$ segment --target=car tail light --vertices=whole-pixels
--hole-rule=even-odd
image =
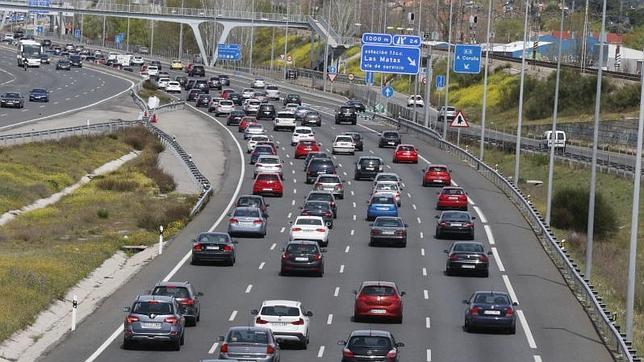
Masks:
[[[318,183],[317,182],[314,186],[314,189],[318,190],[323,187],[322,186],[322,185]]]
[[[387,361],[395,361],[395,359],[397,355],[397,351],[394,349],[393,349],[389,351],[386,356]]]
[[[229,221],[231,224],[235,224],[239,222],[238,219],[234,218],[230,218]]]
[[[443,226],[447,226],[451,225],[447,222],[446,222],[443,221],[439,223],[439,225]]]
[[[202,251],[202,245],[198,243],[193,245],[193,250],[198,252],[201,251]]]
[[[296,321],[294,321],[289,324],[296,325],[304,325],[304,320],[301,318],[300,318]]]
[[[298,231],[302,231],[302,229],[298,227],[295,227],[291,229],[291,231],[298,232]]]
[[[377,229],[373,229],[372,231],[371,229],[371,234],[374,235],[380,235],[381,233],[381,231]]]
[[[324,232],[327,230],[323,228],[317,228],[316,231],[319,232]]]
[[[395,233],[397,235],[406,235],[406,231],[404,230],[396,230]]]
[[[481,309],[481,308],[477,306],[474,306],[470,308],[469,313],[471,315],[476,315],[480,313]]]
[[[269,323],[268,321],[261,318],[262,317],[257,317],[255,321],[256,324],[263,324],[261,325]]]
[[[460,260],[460,256],[456,254],[453,254],[448,257],[448,260],[453,261],[455,261]]]
[[[484,262],[488,262],[489,259],[488,259],[487,255],[483,255],[483,254],[478,256],[479,261]]]
[[[340,184],[336,184],[338,185],[335,185],[334,189],[336,190],[340,190],[342,189],[342,185]]]
[[[283,253],[281,257],[283,259],[287,259],[288,258],[288,254],[287,253]]]
[[[173,325],[178,323],[178,318],[174,316],[169,316],[171,317],[166,317],[164,320],[165,323],[168,323],[173,324]]]
[[[508,317],[513,315],[514,311],[512,307],[507,307],[505,311],[505,315],[508,316]]]
[[[220,353],[228,353],[228,347],[227,343],[225,343],[221,345],[220,349]]]
[[[301,215],[306,216],[310,215],[309,214],[309,212],[307,211],[303,211],[302,210]]]
[[[320,254],[316,254],[314,255],[313,256],[313,260],[318,261],[322,259],[322,255]]]
[[[182,305],[194,305],[195,302],[194,299],[188,298],[180,298],[176,300]]]
[[[127,323],[130,324],[134,323],[139,321],[139,318],[135,316],[129,315],[126,318]]]
[[[462,226],[469,228],[469,227],[473,227],[475,225],[472,223],[466,223]]]
[[[233,250],[232,246],[228,245],[225,245],[223,248],[224,251],[231,251]]]
[[[263,222],[263,220],[261,219],[257,219],[252,222],[255,224],[262,224]]]
[[[275,353],[275,349],[272,345],[268,345],[267,348],[266,354],[271,355]]]
[[[343,351],[343,358],[352,359],[354,358],[354,355],[352,351],[347,348],[344,348]]]
[[[332,217],[333,213],[329,211],[327,211],[326,213],[325,211],[325,216],[328,217]]]

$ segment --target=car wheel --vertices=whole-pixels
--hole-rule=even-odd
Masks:
[[[485,278],[489,277],[489,270],[484,270],[482,273],[482,277],[486,277]]]
[[[180,341],[180,345],[184,345],[185,341],[185,334],[186,333],[182,334]],[[195,320],[193,325],[196,325],[196,320]]]
[[[232,258],[231,259],[229,265],[231,266],[235,266],[234,265],[236,261],[236,258],[234,257]]]
[[[516,334],[516,325],[514,324],[509,328],[508,333],[513,335]]]
[[[401,248],[406,248],[407,245],[407,241],[405,241],[401,244]]]
[[[442,237],[442,232],[438,229],[436,229],[435,234],[435,238],[437,239],[441,239]]]
[[[360,317],[354,312],[353,318],[353,322],[357,322],[358,323],[362,321],[362,318]]]
[[[175,351],[180,351],[181,347],[181,339],[179,339],[175,342],[173,342],[172,349]]]
[[[191,260],[191,265],[198,265],[199,263],[198,259],[197,259],[194,257],[192,257]]]
[[[199,322],[200,320],[200,310],[198,314],[197,313],[196,321]]]
[[[464,330],[469,333],[473,332],[472,331],[472,328],[470,324],[470,323],[467,322],[467,319],[464,324]]]
[[[133,347],[133,342],[130,341],[126,339],[124,339],[123,342],[123,349],[128,350],[132,349]]]
[[[451,268],[446,267],[445,272],[446,275],[448,276],[452,276],[453,274],[453,272]]]

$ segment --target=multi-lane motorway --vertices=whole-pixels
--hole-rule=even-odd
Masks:
[[[163,253],[108,299],[69,336],[41,359],[49,361],[135,361],[195,361],[216,357],[218,353],[217,337],[224,334],[230,326],[253,323],[248,311],[258,308],[265,299],[298,299],[313,313],[310,344],[307,350],[282,350],[282,361],[338,361],[342,348],[335,343],[356,329],[387,329],[406,344],[401,355],[401,361],[607,361],[611,358],[585,313],[541,247],[526,222],[503,194],[468,166],[411,136],[403,134],[403,142],[415,144],[423,158],[419,165],[391,164],[391,150],[377,148],[377,133],[385,126],[364,121],[356,126],[335,126],[331,116],[335,102],[302,93],[304,100],[322,112],[324,125],[315,129],[317,140],[329,149],[334,136],[349,130],[360,131],[365,137],[365,151],[354,156],[334,156],[339,173],[346,181],[345,199],[339,201],[338,216],[325,257],[326,272],[323,278],[278,276],[281,250],[288,238],[289,220],[294,220],[311,186],[304,183],[303,160],[294,160],[289,132],[269,132],[279,145],[279,154],[285,162],[285,197],[270,199],[268,235],[262,239],[238,238],[237,263],[232,267],[191,265],[187,263],[191,240],[197,232],[209,230],[227,231],[226,212],[235,196],[251,193],[252,171],[247,155],[240,151],[245,145],[240,133],[221,124],[222,118],[209,117],[228,150],[224,184],[207,207]],[[120,328],[124,316],[121,309],[162,279],[189,280],[203,293],[201,320],[198,326],[187,329],[185,344],[180,352],[151,348],[122,350]],[[476,217],[476,239],[482,241],[493,254],[489,278],[467,277],[449,277],[444,274],[445,257],[443,253],[451,241],[434,239],[436,188],[421,187],[421,170],[427,162],[449,164],[456,183],[467,190],[471,199],[470,210]],[[371,182],[353,180],[353,162],[360,154],[381,156],[387,163],[386,171],[399,173],[405,185],[401,216],[410,225],[407,248],[380,248],[368,246],[369,228],[365,215]],[[507,290],[519,304],[517,334],[467,333],[462,330],[464,305],[460,303],[474,290]],[[406,292],[404,324],[357,323],[350,321],[353,310],[353,292],[363,280],[394,280]],[[250,85],[248,80],[233,76],[233,86],[237,89]],[[264,122],[266,128],[271,129],[270,122]]]

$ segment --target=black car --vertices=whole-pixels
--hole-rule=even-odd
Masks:
[[[308,164],[312,159],[317,158],[321,158],[332,159],[329,155],[324,152],[309,152],[306,157],[304,161],[304,171],[306,171]]]
[[[311,125],[321,127],[322,123],[321,121],[321,117],[319,112],[314,110],[310,110],[312,111],[307,111],[305,115],[301,118],[301,125],[303,126],[307,126]]]
[[[235,247],[236,241],[233,240],[228,233],[218,232],[207,232],[199,234],[197,238],[192,243],[192,255],[191,264],[198,264],[203,261],[216,262],[223,262],[229,265],[234,265],[236,258]]]
[[[230,81],[229,76],[224,74],[220,74],[219,77],[220,82],[222,86],[230,86]]]
[[[331,229],[333,228],[333,221],[334,217],[333,210],[329,202],[325,201],[307,201],[301,209],[300,216],[319,216],[323,218],[327,226]]]
[[[297,70],[293,69],[288,69],[286,73],[286,79],[289,80],[293,80],[297,79],[298,75],[298,74]]]
[[[204,91],[199,89],[191,89],[188,94],[186,100],[187,101],[196,101],[196,100],[199,95],[204,93]]]
[[[370,361],[382,361],[399,362],[400,348],[404,347],[404,343],[396,341],[393,335],[388,331],[368,329],[370,330],[357,330],[352,332],[347,340],[338,341],[338,345],[343,346],[342,358],[341,362]]]
[[[185,87],[186,83],[188,82],[188,78],[185,76],[180,75],[175,77],[175,81],[179,82],[181,86],[181,87]]]
[[[470,215],[470,213],[465,211],[444,211],[439,215],[435,216],[437,221],[435,236],[438,240],[448,234],[464,236],[472,241],[474,238],[474,221],[476,217]]]
[[[196,103],[196,107],[208,107],[210,103],[212,100],[212,96],[211,96],[208,94],[200,94],[197,96]]]
[[[160,72],[162,69],[162,65],[160,61],[158,60],[153,60],[148,64],[151,66],[156,66]]]
[[[210,86],[209,88],[208,83],[206,80],[196,80],[192,86],[191,90],[192,89],[199,89],[203,91],[203,93],[209,93]]]
[[[516,314],[513,307],[519,304],[512,301],[507,293],[498,291],[476,291],[470,298],[463,301],[467,306],[464,319],[464,330],[471,333],[476,328],[487,328],[504,329],[510,334],[516,334]]]
[[[400,217],[378,216],[371,225],[369,246],[372,246],[378,244],[387,244],[402,247],[406,247],[407,241],[407,226]]]
[[[346,135],[350,135],[353,139],[354,140],[355,150],[359,151],[363,151],[364,150],[363,139],[362,135],[358,132],[355,132],[351,131],[349,132],[345,132]]]
[[[29,101],[40,102],[49,102],[49,98],[48,91],[45,89],[41,89],[37,88],[31,90],[29,96]]]
[[[240,124],[242,119],[246,116],[245,112],[242,110],[235,110],[230,113],[225,124],[229,126],[234,125],[238,125]]]
[[[357,125],[357,110],[352,106],[344,105],[339,107],[335,115],[335,124],[339,124],[345,122],[351,123],[353,125]]]
[[[41,43],[42,45],[42,46],[46,47],[50,47],[52,45],[52,41],[49,39],[43,39]]]
[[[65,59],[60,59],[56,64],[56,70],[70,70],[71,68],[71,64],[69,60]]]
[[[219,77],[213,76],[215,77],[210,77],[208,81],[208,84],[211,89],[215,89],[220,90],[222,89],[222,86]]]
[[[51,58],[49,53],[42,53],[41,56],[41,64],[50,64],[50,62]]]
[[[192,77],[198,76],[203,77],[205,76],[205,69],[203,65],[193,65],[193,66],[190,71],[189,75]]]
[[[318,277],[322,277],[324,274],[324,259],[322,255],[326,250],[319,247],[317,241],[296,240],[288,243],[282,254],[281,261],[280,275],[286,275],[295,272],[310,272],[315,273]]]
[[[475,273],[480,274],[485,277],[488,277],[489,273],[489,260],[488,256],[492,254],[491,252],[485,252],[485,249],[482,243],[478,242],[468,242],[458,241],[453,243],[449,249],[444,251],[447,255],[446,267],[445,271],[448,276],[458,273]]]
[[[150,294],[157,296],[165,296],[174,297],[178,303],[180,312],[186,320],[186,325],[196,326],[197,323],[200,319],[200,304],[199,297],[204,295],[200,292],[196,292],[191,283],[187,281],[181,282],[173,282],[167,281],[165,282],[159,282],[155,285]]]
[[[346,106],[347,105],[354,107],[358,112],[364,112],[366,111],[366,107],[365,106],[361,101],[357,100],[350,100],[346,102]]]
[[[295,103],[296,104],[301,105],[302,101],[300,95],[291,93],[285,96],[283,102],[284,105],[291,103]]]
[[[96,57],[92,55],[89,55],[84,58],[84,61],[91,63],[95,63],[96,61]],[[127,66],[122,69],[128,71],[133,71],[133,69],[130,65],[130,67]],[[130,69],[125,69],[128,68]]]
[[[261,104],[257,112],[256,117],[257,120],[269,120],[271,121],[275,119],[276,115],[276,113],[275,106],[271,104]]]
[[[329,203],[333,212],[335,218],[337,218],[337,208],[336,201],[335,197],[332,192],[328,191],[310,191],[306,197],[305,202],[314,201],[324,201]]]
[[[401,143],[401,138],[400,134],[396,131],[384,131],[380,136],[378,146],[380,148],[388,147],[392,147],[394,148]]]
[[[268,217],[268,213],[267,213],[269,205],[261,195],[241,195],[238,199],[234,207],[255,207],[261,210],[264,217]]]
[[[228,100],[232,101],[236,106],[242,106],[244,98],[239,94],[237,93],[232,93],[228,95]]]
[[[362,156],[355,162],[354,180],[360,180],[365,178],[373,180],[378,173],[383,172],[384,166],[384,161],[380,157],[372,156]]]
[[[20,108],[24,108],[24,98],[20,93],[16,92],[8,92],[0,96],[0,107],[5,108],[5,107]]]
[[[70,65],[73,67],[82,67],[82,60],[80,56],[81,55],[70,55],[69,58]]]
[[[193,87],[196,81],[196,79],[189,79],[185,82],[184,86],[184,90],[191,90]]]
[[[309,184],[313,183],[316,179],[318,175],[323,174],[335,174],[336,172],[335,165],[331,159],[319,158],[314,158],[307,164],[306,175],[306,183]]]

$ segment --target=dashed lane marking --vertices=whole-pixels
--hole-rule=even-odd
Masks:
[[[228,320],[230,321],[234,321],[237,315],[238,311],[236,310],[234,310],[231,314]]]
[[[491,250],[492,253],[497,264],[497,266],[500,272],[505,272],[505,270],[504,266],[501,261],[498,251],[496,247],[492,247]]]

